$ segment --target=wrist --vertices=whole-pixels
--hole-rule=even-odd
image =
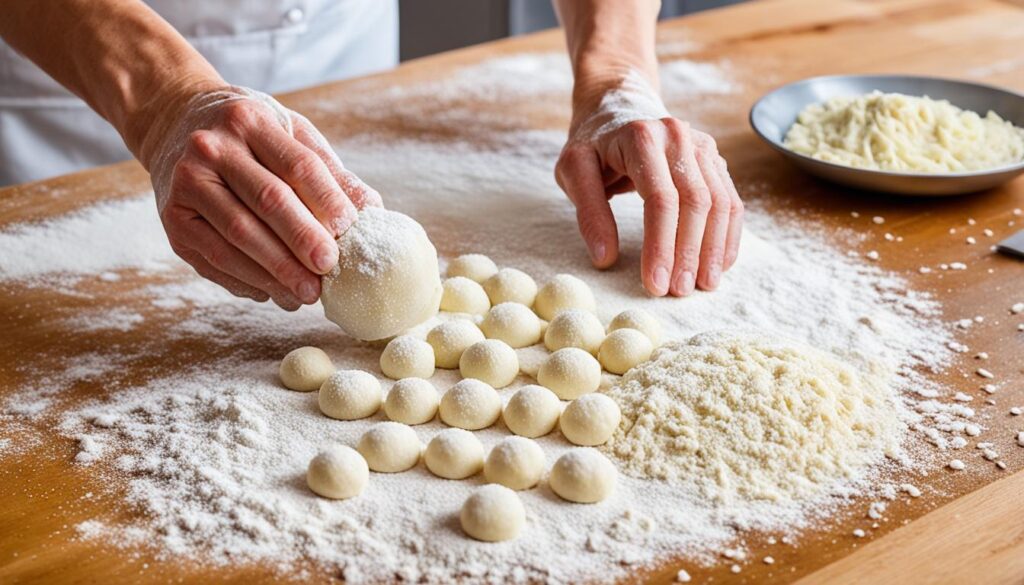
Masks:
[[[613,55],[609,56],[590,55],[586,58],[578,60],[574,67],[575,79],[572,98],[573,110],[571,129],[576,128],[601,108],[601,104],[609,93],[620,91],[626,88],[633,92],[642,87],[660,101],[660,85],[656,59],[628,58]]]

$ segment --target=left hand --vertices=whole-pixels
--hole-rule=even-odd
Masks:
[[[594,107],[575,106],[572,127],[555,169],[556,180],[576,207],[579,227],[596,268],[609,268],[618,257],[618,232],[609,201],[615,194],[636,191],[644,201],[644,235],[641,270],[644,287],[654,296],[687,296],[697,287],[709,291],[719,286],[721,277],[736,261],[742,229],[743,205],[713,137],[668,114],[654,90],[648,84],[627,78],[620,86],[605,93]]]

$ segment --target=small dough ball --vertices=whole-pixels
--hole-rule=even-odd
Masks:
[[[572,443],[583,446],[594,446],[603,444],[609,440],[621,421],[621,411],[617,404],[609,396],[599,393],[592,393],[580,397],[572,401],[561,414],[560,421],[560,428],[563,435]]]
[[[625,310],[614,317],[608,327],[608,332],[626,328],[637,330],[646,335],[651,342],[653,347],[659,347],[661,340],[661,324],[655,317],[645,310],[637,308]]]
[[[468,278],[460,276],[446,279],[443,284],[443,293],[440,306],[441,311],[479,315],[485,314],[491,306],[490,299],[480,284]]]
[[[323,382],[336,370],[330,358],[324,351],[316,347],[306,346],[294,350],[288,353],[282,361],[279,368],[279,376],[283,385],[292,390],[307,392],[319,389]]]
[[[431,329],[426,338],[427,342],[433,348],[436,368],[453,369],[459,367],[459,361],[464,351],[472,345],[485,339],[483,332],[473,323],[464,319],[454,319],[442,323]]]
[[[429,378],[433,375],[435,366],[435,358],[432,346],[425,341],[408,335],[402,335],[391,340],[385,348],[380,357],[380,367],[385,376],[396,380],[406,378]]]
[[[354,338],[370,341],[385,339],[426,321],[437,313],[442,293],[436,250],[421,225],[408,216],[379,207],[367,206],[359,213],[356,221],[338,238],[339,262],[323,279],[321,299],[326,317]]]
[[[324,497],[334,499],[346,499],[359,495],[366,486],[369,476],[368,466],[362,455],[350,447],[342,445],[335,445],[323,450],[312,459],[309,465],[306,478],[308,487],[317,494]]]
[[[463,479],[482,471],[484,460],[484,451],[482,445],[475,435],[465,430],[457,428],[449,428],[438,433],[429,443],[424,453],[424,461],[428,469],[434,474],[440,477],[450,479]]]
[[[621,375],[637,365],[648,360],[653,352],[653,345],[649,338],[638,330],[627,328],[623,328],[611,332],[602,343],[599,352],[599,360],[604,369],[612,373]]]
[[[543,386],[550,389],[561,399],[571,400],[588,393],[596,391],[600,385],[601,379],[601,364],[588,352],[578,348],[571,347],[561,349],[553,353],[541,364],[537,377],[538,382]]]
[[[419,460],[422,446],[414,430],[410,427],[404,424],[389,421],[376,424],[363,434],[358,443],[357,449],[364,458],[370,469],[379,472],[391,473],[404,471],[413,467]]]
[[[577,277],[567,274],[558,274],[545,284],[537,293],[534,307],[540,317],[549,321],[553,320],[561,310],[571,308],[579,308],[592,313],[596,311],[596,303],[592,291],[586,283]]]
[[[551,488],[557,495],[566,500],[579,503],[593,503],[601,501],[608,497],[614,489],[617,476],[617,468],[602,454],[593,448],[576,448],[561,456],[552,467],[548,481]]]
[[[422,424],[431,421],[437,412],[440,398],[433,384],[422,378],[405,378],[395,383],[388,392],[384,405],[385,412],[390,420],[410,425]]]
[[[537,286],[533,278],[521,271],[513,268],[503,268],[484,282],[483,286],[492,304],[496,305],[506,302],[515,302],[531,307],[537,294]]]
[[[513,348],[520,348],[535,344],[541,339],[541,321],[531,309],[523,304],[511,302],[506,302],[497,305],[489,310],[481,323],[480,327],[486,337],[503,341]]]
[[[535,438],[550,433],[558,422],[562,407],[559,398],[549,389],[536,385],[527,385],[518,390],[509,400],[505,407],[503,414],[503,420],[511,432],[524,437]]]
[[[452,386],[441,398],[439,410],[441,420],[449,426],[472,430],[482,429],[491,426],[501,414],[502,402],[500,397],[493,387],[477,379],[464,379]]]
[[[354,420],[363,418],[373,415],[380,407],[382,400],[382,389],[379,381],[370,373],[359,370],[341,370],[331,375],[320,388],[318,395],[318,403],[321,411],[329,417],[342,420]]]
[[[534,487],[541,479],[545,466],[545,456],[543,451],[537,443],[531,439],[517,436],[512,436],[504,439],[492,448],[484,464],[484,475],[487,481],[501,485],[514,490],[524,490]]]
[[[503,388],[512,382],[518,374],[519,368],[518,357],[514,349],[504,342],[496,339],[487,339],[476,343],[465,350],[459,361],[460,372],[464,378],[474,378],[485,382],[496,388]]]
[[[446,272],[446,277],[465,277],[478,283],[482,283],[495,274],[499,270],[493,260],[486,256],[481,254],[466,254],[458,257],[453,260],[448,264]]]
[[[544,336],[544,344],[551,352],[568,347],[576,347],[596,355],[605,336],[605,331],[599,320],[593,313],[580,309],[571,308],[563,310],[549,323]]]
[[[460,513],[460,523],[467,535],[478,540],[488,542],[496,542],[514,539],[521,533],[526,521],[525,510],[517,494],[508,488],[499,485],[489,484],[478,489],[465,500]]]

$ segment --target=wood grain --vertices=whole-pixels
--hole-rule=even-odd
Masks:
[[[914,289],[927,291],[943,302],[946,320],[984,316],[984,321],[957,337],[973,349],[945,372],[928,374],[935,381],[974,396],[979,416],[1008,469],[1002,472],[973,452],[958,453],[972,471],[957,473],[938,468],[905,477],[925,491],[923,497],[893,501],[876,529],[865,516],[868,502],[856,501],[840,510],[826,527],[805,531],[794,545],[768,544],[771,535],[756,533],[743,537],[752,554],[739,575],[730,573],[728,561],[704,569],[682,556],[653,571],[635,575],[635,581],[670,582],[683,567],[699,582],[900,582],[1024,583],[1021,510],[1024,506],[1024,450],[1014,445],[1014,432],[1024,429],[1024,417],[1011,418],[1007,407],[1024,404],[1024,340],[1007,308],[1024,300],[1024,264],[990,252],[988,244],[1024,226],[1011,210],[1024,207],[1024,179],[988,193],[959,198],[900,199],[839,188],[804,176],[756,140],[746,124],[748,108],[762,93],[791,80],[827,73],[900,72],[984,80],[1024,92],[1024,6],[1009,1],[869,0],[776,0],[711,11],[660,25],[659,38],[664,58],[682,57],[719,63],[741,82],[741,91],[709,101],[667,95],[671,111],[715,135],[745,199],[756,209],[787,216],[811,229],[862,234],[857,252],[880,251],[880,267],[904,275]],[[150,549],[119,550],[98,540],[77,540],[72,527],[91,517],[126,523],[145,521],[120,505],[124,486],[102,482],[85,468],[71,464],[77,446],[53,430],[55,415],[30,423],[2,416],[3,434],[28,446],[0,460],[0,583],[161,583],[173,581],[264,583],[280,578],[265,567],[249,565],[217,569],[189,559],[161,559]],[[0,281],[0,393],[9,394],[32,381],[31,373],[59,367],[62,359],[112,344],[145,349],[147,357],[127,366],[126,376],[137,383],[158,375],[180,360],[211,360],[230,352],[277,358],[287,349],[278,342],[256,338],[230,351],[200,338],[161,343],[158,330],[177,316],[145,306],[129,307],[146,315],[145,325],[128,332],[70,332],[60,324],[76,312],[122,306],[119,295],[151,284],[152,280],[127,278],[115,284],[81,284],[76,295]],[[382,119],[326,106],[344,103],[347,95],[441,78],[467,64],[515,52],[564,51],[560,34],[553,30],[418,60],[373,78],[331,84],[282,96],[284,103],[308,115],[332,140],[371,131],[382,136],[487,141],[503,111],[493,104],[458,104],[481,112],[481,124],[468,128],[431,118],[395,114]],[[58,215],[96,201],[138,194],[147,188],[147,175],[132,162],[0,191],[0,226]],[[526,102],[514,105],[516,124],[531,128],[565,128],[568,105]],[[1001,384],[994,406],[984,405],[973,352],[984,350]],[[82,381],[62,397],[64,407],[110,392],[99,383]],[[917,267],[957,261],[968,263],[969,270],[918,274]],[[333,581],[335,576],[311,566],[315,580]],[[886,231],[904,237],[901,243],[881,239]],[[868,532],[862,540],[851,535],[856,527]],[[979,245],[965,245],[966,235],[978,237]],[[875,215],[886,218],[880,227],[869,220]],[[994,239],[981,235],[983,227],[995,231]],[[776,560],[772,566],[759,561],[767,554]]]

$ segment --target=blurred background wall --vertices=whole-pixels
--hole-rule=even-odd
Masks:
[[[400,57],[405,60],[492,40],[559,26],[550,0],[400,0]],[[663,0],[659,18],[669,18],[711,8],[737,3],[742,0]]]

